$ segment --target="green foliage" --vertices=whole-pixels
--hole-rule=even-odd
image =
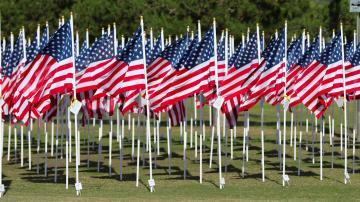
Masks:
[[[140,15],[144,16],[146,29],[153,27],[156,35],[163,26],[166,35],[170,34],[174,35],[184,33],[188,24],[193,31],[196,27],[197,21],[201,20],[203,30],[208,29],[214,16],[217,20],[219,31],[226,28],[239,39],[242,33],[246,32],[247,28],[254,30],[257,21],[269,38],[268,33],[273,33],[275,29],[281,29],[287,18],[289,26],[289,35],[298,34],[305,28],[313,35],[317,34],[319,26],[324,26],[324,36],[330,36],[333,28],[338,29],[340,20],[344,23],[344,31],[350,37],[356,24],[356,15],[349,12],[348,0],[232,0],[119,0],[0,0],[0,6],[3,34],[8,35],[10,31],[16,33],[21,26],[25,26],[28,35],[34,33],[38,23],[44,24],[48,20],[52,31],[58,27],[58,20],[62,15],[67,16],[71,10],[74,14],[75,29],[80,31],[82,38],[85,31],[89,27],[91,37],[99,36],[102,27],[106,27],[115,22],[119,33],[128,36],[135,30],[138,25]]]

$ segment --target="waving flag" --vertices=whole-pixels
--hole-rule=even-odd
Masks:
[[[103,81],[105,75],[109,72],[118,67],[118,62],[116,59],[114,49],[114,37],[112,32],[108,35],[104,34],[98,39],[94,43],[85,55],[80,54],[79,60],[86,60],[81,62],[84,63],[82,67],[77,67],[78,72],[76,75],[76,82],[77,92],[79,93],[93,90],[97,90],[99,82]],[[85,56],[87,58],[81,58]]]
[[[220,92],[220,96],[224,96],[224,103],[222,107],[222,111],[226,114],[227,119],[230,126],[231,127],[236,123],[238,111],[241,101],[241,97],[243,97],[245,92],[247,88],[243,86],[245,82],[252,74],[258,67],[259,62],[258,59],[258,44],[257,35],[253,34],[250,38],[248,42],[243,49],[239,50],[239,53],[236,53],[237,57],[233,64],[229,64],[230,66],[228,74],[225,78],[222,85],[219,90]]]
[[[293,68],[294,70],[299,69],[298,73],[289,82],[289,84],[287,90],[287,94],[290,98],[289,108],[291,108],[300,103],[301,103],[301,101],[297,95],[296,90],[297,83],[298,83],[302,76],[305,70],[311,63],[313,61],[318,58],[320,53],[319,48],[320,47],[319,38],[317,37],[311,44],[306,51],[298,63],[296,67]]]
[[[23,31],[21,31],[15,43],[14,48],[11,55],[9,60],[4,69],[4,81],[2,89],[3,98],[4,102],[3,108],[4,114],[9,114],[9,110],[11,106],[12,105],[11,100],[13,94],[13,90],[16,83],[18,72],[20,72],[26,61],[25,54],[24,50],[26,41],[24,41],[25,37]]]
[[[162,102],[162,101],[166,95],[167,91],[172,84],[175,80],[178,73],[178,71],[181,67],[181,60],[186,53],[188,40],[187,36],[173,43],[169,46],[165,48],[165,49],[153,63],[149,65],[148,72],[148,85],[150,106],[153,106],[157,104]]]
[[[158,88],[158,91],[150,95],[150,100],[154,100],[154,97],[158,96],[157,97],[157,102],[151,102],[152,109],[156,112],[165,109],[169,106],[178,102],[190,96],[205,90],[210,89],[215,85],[214,78],[215,73],[211,73],[215,70],[214,64],[214,31],[211,27],[206,33],[205,36],[201,42],[196,44],[196,45],[191,51],[185,62],[182,67],[175,71],[175,76],[172,82],[162,83],[161,87]],[[159,99],[160,96],[163,99]]]
[[[297,64],[301,58],[302,54],[303,37],[299,37],[291,43],[287,51],[287,76],[286,80],[287,96],[293,92],[288,92],[288,88],[293,85],[296,77],[299,73],[301,69],[301,67]],[[276,94],[272,94],[268,99],[269,104],[270,104],[274,105],[279,103],[283,100],[284,88],[281,88],[279,92],[275,95]]]
[[[303,104],[316,115],[317,118],[320,118],[325,111],[328,106],[329,98],[327,94],[333,89],[333,85],[338,68],[342,68],[341,53],[341,40],[340,35],[336,35],[332,40],[330,45],[322,52],[320,57],[314,61],[304,70],[302,74],[299,78],[297,83],[296,88],[297,95]]]
[[[37,107],[43,105],[44,102],[48,103],[50,97],[55,94],[63,94],[65,91],[70,92],[73,88],[73,74],[74,70],[73,63],[72,46],[71,27],[70,20],[58,29],[43,50],[35,57],[34,61],[30,62],[22,74],[22,78],[20,82],[14,98],[15,99],[14,110],[16,117],[20,120],[22,120],[27,123],[28,118],[24,118],[29,114],[31,107],[34,107],[37,113],[35,116],[39,117],[41,112],[38,111]]]
[[[359,45],[352,57],[347,57],[347,59],[344,64],[345,68],[346,91],[347,95],[357,96],[360,92],[360,48]]]
[[[259,67],[254,73],[250,79],[251,85],[248,84],[248,80],[243,86],[249,86],[250,90],[246,99],[244,103],[240,106],[239,110],[241,111],[246,110],[250,108],[258,102],[263,95],[269,97],[273,94],[277,94],[284,84],[283,80],[284,72],[283,73],[284,65],[284,60],[283,60],[285,52],[285,34],[284,29],[280,34],[278,39],[273,38],[268,47],[264,51],[262,55],[264,59],[261,63]]]

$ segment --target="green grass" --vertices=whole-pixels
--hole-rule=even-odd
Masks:
[[[90,158],[91,166],[87,168],[86,146],[83,139],[88,133],[81,129],[81,154],[80,179],[83,185],[82,197],[76,197],[74,185],[75,179],[75,158],[74,154],[70,166],[70,185],[68,190],[65,189],[65,158],[59,160],[59,175],[58,182],[54,184],[54,172],[55,160],[53,156],[49,158],[49,173],[47,177],[44,176],[44,134],[41,135],[41,151],[38,157],[36,153],[36,128],[34,123],[32,151],[32,170],[28,171],[27,156],[27,142],[25,137],[24,149],[25,163],[24,168],[20,168],[20,139],[18,139],[17,156],[17,164],[14,158],[14,147],[12,138],[12,149],[10,162],[6,161],[8,128],[5,127],[3,179],[6,186],[6,193],[3,199],[7,201],[112,201],[168,201],[219,200],[288,200],[295,201],[312,200],[321,201],[358,200],[358,191],[360,187],[360,179],[359,174],[350,174],[351,183],[346,185],[343,182],[343,169],[344,161],[340,153],[339,111],[335,106],[336,127],[334,168],[331,170],[331,149],[329,145],[328,129],[326,129],[324,150],[325,154],[323,163],[324,167],[323,173],[324,177],[323,181],[319,181],[319,135],[315,134],[315,164],[312,164],[311,141],[311,131],[308,135],[309,151],[305,151],[306,134],[303,132],[303,140],[301,171],[301,176],[297,176],[298,162],[293,160],[293,147],[286,146],[286,170],[290,178],[290,186],[283,187],[277,152],[276,137],[276,112],[275,107],[265,106],[265,156],[266,182],[261,182],[261,171],[260,110],[258,105],[250,110],[250,141],[249,160],[246,164],[244,179],[241,175],[242,157],[243,114],[240,114],[234,148],[234,159],[230,160],[230,147],[225,147],[224,138],[222,138],[222,148],[223,172],[226,182],[225,188],[221,191],[218,187],[217,144],[215,144],[213,167],[209,169],[209,153],[210,147],[209,134],[210,130],[207,126],[205,148],[203,159],[203,183],[199,184],[199,162],[195,161],[193,148],[188,145],[187,154],[187,179],[183,180],[183,146],[180,142],[179,133],[179,127],[173,128],[172,161],[172,175],[167,174],[168,162],[165,126],[164,120],[160,129],[161,137],[161,152],[156,161],[156,168],[153,167],[154,177],[156,183],[155,192],[150,194],[146,183],[149,178],[148,153],[144,153],[146,158],[145,165],[140,167],[140,186],[135,188],[136,161],[131,161],[131,137],[125,128],[125,151],[123,173],[123,180],[119,181],[119,146],[115,139],[113,140],[112,177],[108,175],[108,136],[109,126],[106,120],[104,127],[102,166],[101,172],[97,172],[97,142],[91,152]],[[98,138],[98,126],[89,126],[91,140]],[[352,130],[354,111],[351,103],[349,109],[349,131]],[[352,173],[352,144],[349,144],[349,173]],[[354,171],[359,172],[359,158],[357,157]],[[208,106],[203,113],[207,121],[209,116]],[[40,174],[36,173],[36,162],[40,162]],[[287,142],[289,145],[290,127],[287,127]],[[141,138],[144,142],[144,129],[140,128]],[[304,109],[304,118],[303,131],[305,130],[305,118],[307,114]],[[190,117],[192,107],[189,106],[188,117]],[[312,116],[309,122],[309,130],[311,130]],[[188,144],[190,140],[190,134],[188,125]],[[227,150],[229,158],[224,158]],[[225,172],[225,164],[227,164],[227,172]],[[288,121],[290,117],[288,112]]]

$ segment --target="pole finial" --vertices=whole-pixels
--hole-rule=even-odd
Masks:
[[[143,20],[143,16],[141,14],[140,19],[141,20]]]

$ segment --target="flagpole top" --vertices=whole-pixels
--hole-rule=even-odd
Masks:
[[[72,17],[73,16],[73,12],[71,10],[70,12],[70,16]]]
[[[116,26],[116,24],[117,23],[113,22],[113,26]]]
[[[259,27],[259,23],[257,21],[256,26]]]
[[[48,21],[45,22],[46,26],[47,28],[48,26]]]
[[[285,26],[287,26],[287,22],[288,23],[286,18],[285,22]]]
[[[214,16],[213,20],[214,24],[216,22],[216,18]]]
[[[141,14],[140,19],[141,20],[143,20],[143,16]]]
[[[162,26],[161,29],[162,32],[164,30]]]
[[[86,32],[90,31],[89,30],[89,28],[86,28]]]
[[[63,17],[62,15],[61,20],[64,21],[64,16]],[[71,15],[72,17],[72,14]]]

